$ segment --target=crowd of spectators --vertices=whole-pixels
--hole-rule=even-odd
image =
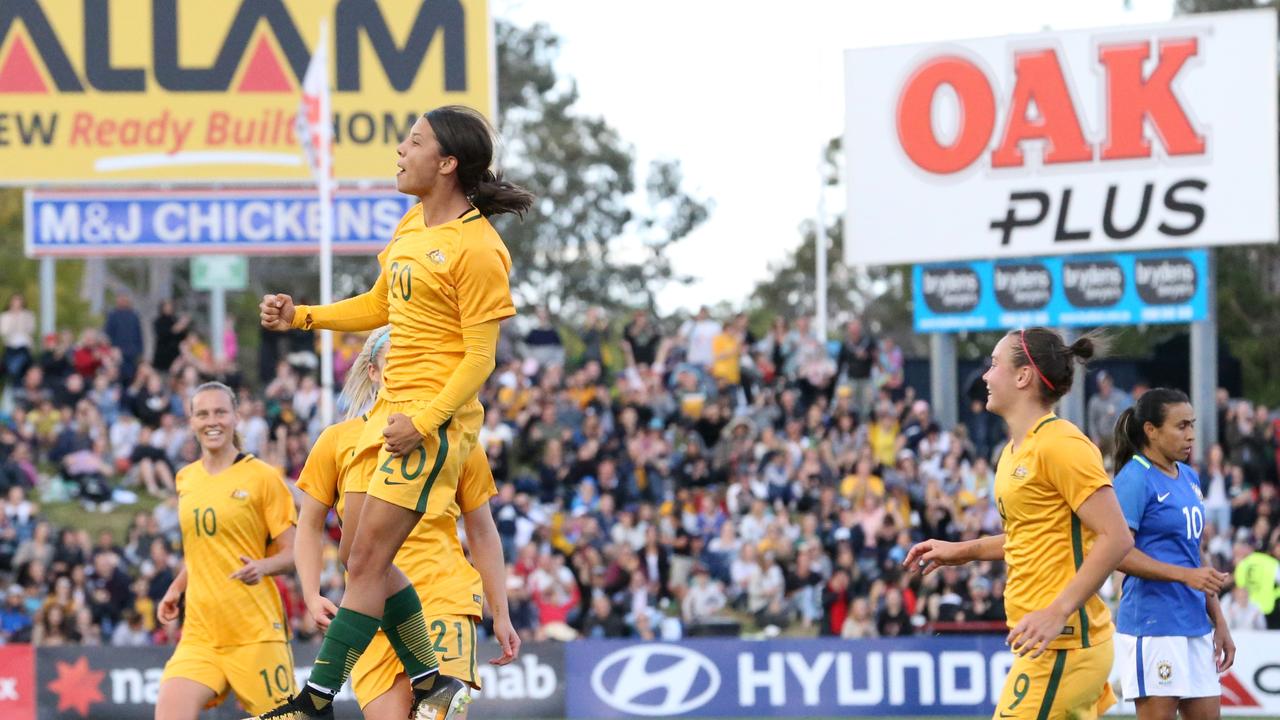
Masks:
[[[830,344],[817,342],[806,318],[775,318],[758,337],[744,315],[716,319],[706,309],[679,325],[639,312],[625,319],[590,310],[579,323],[558,324],[544,311],[504,332],[497,367],[481,396],[487,411],[481,438],[500,490],[492,505],[508,564],[508,591],[514,622],[526,638],[651,637],[752,633],[868,637],[997,628],[1004,622],[1002,563],[948,568],[921,580],[900,570],[908,548],[921,538],[967,539],[1002,531],[992,499],[994,458],[1003,444],[1001,424],[977,405],[964,423],[944,428],[905,378],[903,352],[888,335],[876,336],[853,319]],[[62,332],[35,342],[34,320],[18,295],[0,315],[5,387],[0,403],[0,592],[0,642],[138,645],[174,643],[179,628],[158,626],[153,610],[182,561],[173,473],[199,455],[185,422],[186,401],[198,383],[217,377],[239,389],[242,445],[295,481],[321,423],[313,338],[300,333],[263,346],[255,388],[241,381],[235,326],[229,323],[221,360],[170,302],[159,307],[148,334],[128,297],[121,294],[101,331]],[[1272,572],[1280,551],[1277,424],[1269,409],[1223,395],[1218,404],[1221,438],[1201,472],[1207,515],[1204,536],[1207,551],[1219,568],[1254,567]],[[1224,610],[1235,628],[1280,627],[1276,579],[1256,572],[1224,594]],[[52,525],[40,505],[77,502],[87,511],[134,514],[124,535]],[[1142,388],[1126,394],[1101,373],[1088,410],[1087,432],[1103,444],[1113,419]],[[317,639],[292,576],[277,577],[296,638]],[[335,341],[338,382],[363,342],[351,334]],[[339,601],[343,577],[331,546],[322,580],[326,594]],[[1114,601],[1119,583],[1109,582],[1102,594]]]

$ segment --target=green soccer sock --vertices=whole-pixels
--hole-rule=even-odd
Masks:
[[[326,633],[307,685],[331,697],[338,691],[349,676],[353,666],[368,646],[379,628],[380,619],[345,608],[340,608]]]
[[[381,625],[392,647],[404,666],[411,685],[419,689],[425,689],[430,687],[438,670],[438,662],[427,631],[420,601],[414,589],[410,584],[387,599]]]

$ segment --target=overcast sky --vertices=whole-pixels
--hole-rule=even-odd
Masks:
[[[727,300],[739,305],[759,280],[799,242],[799,224],[815,214],[819,151],[826,141],[842,133],[844,110],[842,51],[846,49],[1056,30],[1159,22],[1172,17],[1172,0],[829,0],[796,0],[786,3],[748,3],[726,0],[492,0],[491,11],[522,26],[545,21],[563,40],[558,70],[579,82],[581,111],[605,117],[636,149],[639,169],[655,158],[679,158],[689,187],[714,201],[712,217],[673,251],[675,269],[699,279],[689,287],[672,286],[662,302],[664,312]]]

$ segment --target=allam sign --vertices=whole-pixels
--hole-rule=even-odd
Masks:
[[[0,184],[252,181],[299,181],[310,177],[294,135],[294,120],[305,72],[317,39],[321,17],[329,21],[335,176],[339,179],[386,179],[394,175],[395,148],[421,113],[443,104],[460,103],[491,113],[490,22],[486,0],[233,0],[5,0],[0,3]]]
[[[1099,253],[1278,241],[1276,12],[1267,9],[1189,16],[1161,25],[1109,28],[850,51],[846,52],[847,263],[869,265]]]

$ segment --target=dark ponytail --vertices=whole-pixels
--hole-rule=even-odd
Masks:
[[[437,108],[425,114],[443,154],[454,157],[458,164],[456,172],[460,188],[470,202],[486,217],[510,212],[522,216],[532,205],[534,197],[528,190],[504,180],[501,173],[492,170],[496,133],[486,118],[474,109],[459,104]]]
[[[1130,458],[1144,451],[1146,446],[1146,439],[1142,424],[1134,421],[1135,410],[1133,406],[1127,408],[1119,415],[1114,430],[1114,446],[1112,468],[1113,472],[1118,472]]]
[[[1105,351],[1108,343],[1101,331],[1092,331],[1083,335],[1068,346],[1056,331],[1043,327],[1033,327],[1028,329],[1011,331],[1007,334],[1012,340],[1012,358],[1016,368],[1031,365],[1036,372],[1040,398],[1046,404],[1053,405],[1070,391],[1074,381],[1075,365],[1085,365],[1089,360]]]
[[[1149,422],[1156,428],[1162,427],[1167,417],[1169,406],[1181,404],[1191,404],[1188,396],[1180,390],[1160,387],[1151,389],[1141,395],[1134,405],[1124,410],[1117,419],[1113,435],[1115,446],[1112,469],[1117,473],[1132,456],[1145,453],[1148,445],[1145,429],[1145,424]]]
[[[523,187],[504,180],[501,174],[487,170],[468,197],[472,204],[486,217],[506,213],[513,213],[523,218],[525,212],[532,206],[534,195]]]

